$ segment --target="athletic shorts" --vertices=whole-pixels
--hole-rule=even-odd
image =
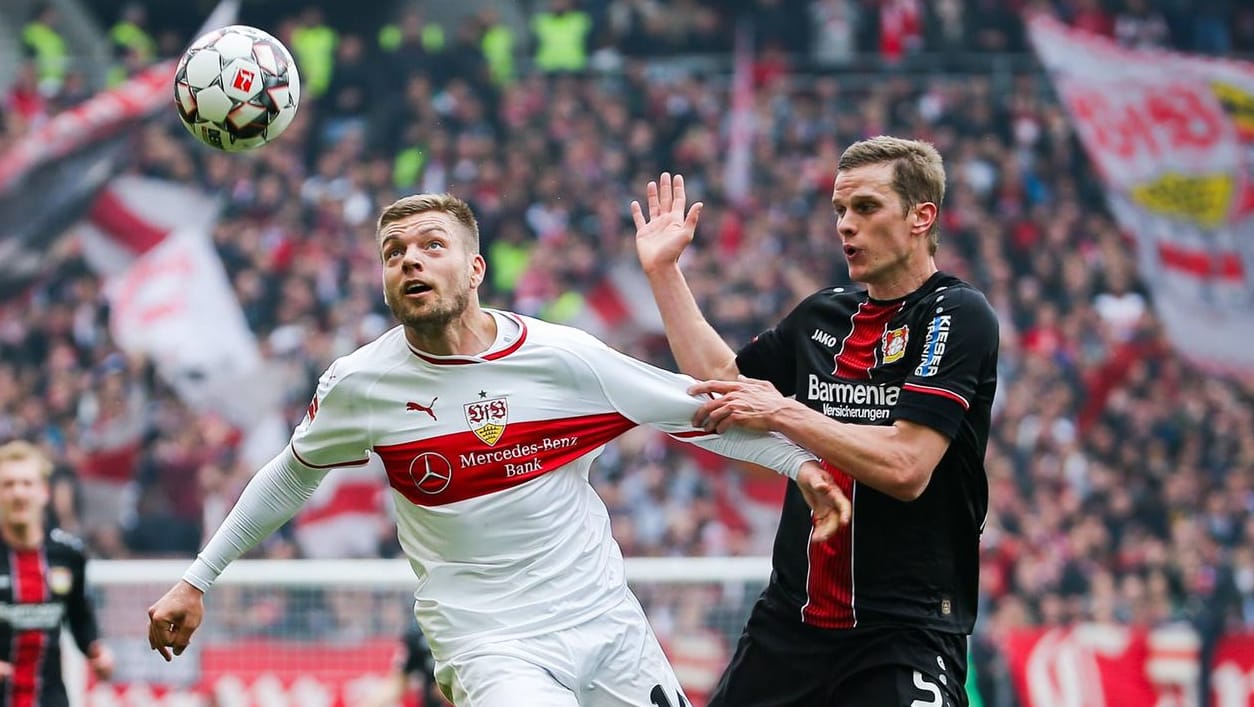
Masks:
[[[591,621],[550,634],[489,644],[467,650],[435,665],[435,677],[442,691],[459,707],[688,707],[688,702],[635,596],[628,595],[622,603]]]
[[[759,605],[751,616],[730,663],[714,691],[707,707],[966,707],[967,636],[902,626],[875,626],[836,631],[818,629],[774,616]]]

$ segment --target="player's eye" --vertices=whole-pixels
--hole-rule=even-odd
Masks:
[[[432,241],[426,245],[428,249],[441,249],[445,247],[445,244],[441,241]]]
[[[405,255],[404,254],[404,249],[398,247],[396,248],[392,248],[387,251],[385,255],[386,259],[391,259]]]

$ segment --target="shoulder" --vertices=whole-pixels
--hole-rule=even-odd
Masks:
[[[526,328],[526,345],[533,347],[544,347],[558,350],[604,348],[606,344],[589,332],[575,327],[515,314]]]
[[[956,277],[947,277],[940,280],[932,290],[919,299],[917,309],[928,314],[939,308],[947,311],[957,309],[978,315],[986,315],[995,319],[995,312],[982,292],[968,283]]]
[[[973,286],[955,277],[946,277],[939,281],[936,286],[917,301],[913,308],[913,317],[916,322],[928,324],[929,328],[961,322],[961,328],[970,335],[985,330],[995,341],[999,331],[999,320],[996,312],[982,292]]]
[[[798,304],[797,309],[821,307],[834,305],[839,306],[854,306],[868,300],[866,291],[853,286],[833,286],[815,292],[804,299]]]
[[[350,387],[378,377],[381,373],[404,357],[409,355],[402,328],[398,326],[352,352],[336,359],[328,366],[319,385],[330,387]]]
[[[86,552],[86,546],[82,539],[59,528],[53,528],[49,532],[47,541],[51,549],[54,547],[81,556],[85,556]]]

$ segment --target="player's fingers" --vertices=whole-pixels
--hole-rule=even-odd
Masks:
[[[734,411],[731,407],[721,403],[720,405],[712,409],[706,421],[706,429],[720,433],[723,433],[734,424]]]
[[[703,202],[697,202],[689,210],[685,223],[685,227],[687,230],[695,232],[703,206]]]
[[[725,381],[709,380],[707,381],[699,381],[689,388],[687,392],[691,395],[714,394],[726,394],[739,389],[740,384],[732,381]]]
[[[824,542],[830,539],[840,529],[840,522],[835,513],[827,513],[827,514],[814,516],[814,526],[812,534],[812,541],[817,542]]]
[[[673,199],[672,182],[671,175],[667,172],[663,172],[659,181],[659,191],[660,205],[663,212],[668,211],[672,208]]]
[[[659,202],[658,186],[656,182],[650,181],[646,187],[646,198],[650,220],[657,218],[661,212],[661,208]]]
[[[709,400],[702,404],[694,413],[691,422],[695,428],[704,429],[707,419],[715,401]]]
[[[646,223],[641,207],[638,201],[632,200],[630,207],[632,216],[635,226],[638,230],[643,229]]]
[[[674,174],[672,181],[672,211],[682,217],[686,206],[686,196],[683,177],[679,174]]]
[[[839,526],[847,525],[851,521],[852,511],[852,504],[850,500],[839,488],[833,487],[832,492],[835,498],[834,502],[837,510]]]
[[[168,640],[169,624],[164,622],[160,624],[150,621],[149,630],[149,638],[150,648],[158,652],[167,663],[172,659],[168,646]]]
[[[190,643],[194,627],[185,625],[180,627],[175,633],[172,641],[173,653],[176,656],[181,656]]]

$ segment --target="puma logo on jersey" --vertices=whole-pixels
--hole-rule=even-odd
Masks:
[[[430,415],[432,420],[439,421],[433,410],[433,406],[438,399],[437,395],[430,404],[425,406],[415,402],[407,402],[406,407],[406,411],[420,411]]]

